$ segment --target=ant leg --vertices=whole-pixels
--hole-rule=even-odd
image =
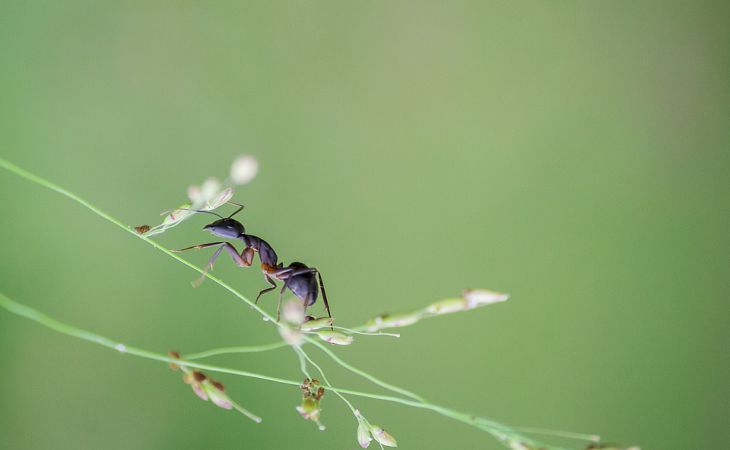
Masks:
[[[328,301],[325,289],[321,275],[321,274],[317,269],[317,273],[320,289],[322,293],[323,301],[326,309],[328,313],[329,318],[332,318]]]
[[[200,277],[193,282],[193,287],[197,287],[204,281],[205,277],[209,270],[212,270],[215,262],[224,248],[228,252],[236,264],[242,267],[246,266],[246,261],[238,253],[237,249],[231,244],[227,242],[215,242],[213,243],[202,244],[178,250],[173,250],[173,252],[180,252],[191,249],[198,249],[216,246],[220,246],[219,247],[204,268],[203,272]]]
[[[253,248],[251,247],[247,247],[242,251],[240,256],[242,257],[245,266],[249,267],[252,265],[254,257],[255,252]]]
[[[192,286],[195,288],[199,287],[205,279],[206,275],[209,271],[213,269],[214,263],[221,253],[224,247],[221,245],[216,251],[208,262],[204,268],[202,273],[197,279],[192,282]]]
[[[240,254],[239,256],[237,249],[231,244],[227,242],[212,242],[214,243],[201,244],[177,250],[170,250],[175,253],[184,251],[192,249],[199,249],[211,247],[216,246],[221,246],[214,256],[208,263],[211,269],[216,257],[220,254],[220,250],[225,249],[229,253],[236,264],[242,267],[247,266],[246,261]]]
[[[277,286],[275,282],[267,275],[265,275],[266,282],[267,281],[273,287],[266,288],[260,291],[255,300],[256,305],[260,297],[264,294],[276,289]]]
[[[212,242],[214,243],[201,244],[184,248],[182,249],[174,250],[170,250],[175,253],[185,251],[192,249],[200,249],[223,244],[223,242]]]
[[[280,318],[280,309],[282,301],[282,297],[284,293],[288,286],[288,278],[284,283],[284,284],[280,292],[277,305],[277,322],[279,322]]]

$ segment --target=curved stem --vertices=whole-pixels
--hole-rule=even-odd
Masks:
[[[296,347],[295,350],[300,356],[302,358],[306,359],[312,366],[316,368],[321,375],[322,379],[327,387],[335,392],[343,401],[349,407],[353,414],[357,417],[356,411],[354,407],[341,393],[336,390],[332,389],[332,385],[330,384],[328,379],[324,372],[319,365],[310,358],[307,354],[302,351],[300,347]]]
[[[34,309],[14,301],[0,292],[0,306],[17,315],[38,323],[57,332],[91,342],[117,351],[121,353],[166,363],[173,363],[181,366],[214,372],[223,373],[251,378],[299,387],[302,382],[250,372],[188,361],[183,359],[172,358],[166,355],[127,345],[92,332],[87,331],[59,321]],[[329,390],[342,394],[347,394],[396,403],[418,408],[431,410],[440,414],[471,425],[481,428],[480,423],[483,419],[470,415],[458,412],[436,405],[402,398],[359,391],[351,389],[329,386]],[[500,433],[514,434],[513,430],[500,424],[495,424],[495,431]]]
[[[134,230],[77,195],[49,181],[0,158],[0,166],[18,175],[68,197],[89,209],[93,212],[149,244],[188,267],[210,279],[250,306],[270,322],[278,326],[282,326],[274,317],[226,283],[201,269],[154,241],[143,235],[138,234]],[[405,395],[416,400],[423,401],[423,398],[411,392],[382,381],[371,375],[344,362],[332,352],[320,343],[305,335],[307,341],[316,345],[331,357],[341,366],[391,391]]]
[[[205,276],[221,286],[246,303],[273,324],[279,325],[273,316],[241,294],[231,286],[219,279],[204,271],[190,262],[177,255],[163,246],[143,235],[138,234],[134,229],[128,226],[77,195],[45,179],[27,171],[1,158],[0,159],[0,167],[4,168],[37,184],[44,186],[77,202],[108,221],[147,243],[195,271]]]
[[[331,358],[339,365],[352,372],[380,386],[402,395],[404,395],[420,402],[427,402],[424,398],[412,392],[381,380],[374,376],[366,372],[351,365],[343,360],[323,344],[315,339],[305,336],[305,339],[310,343],[316,346]]]
[[[535,441],[500,423],[455,411],[426,402],[421,396],[383,381],[346,363],[319,342],[305,335],[305,339],[322,350],[338,364],[380,386],[411,398],[412,400],[391,396],[366,393],[342,388],[330,387],[333,391],[393,402],[424,409],[428,409],[486,431],[506,443],[513,438],[533,445]],[[191,367],[254,378],[291,385],[299,386],[299,382],[248,372],[190,362],[174,361],[163,355],[141,349],[126,346],[103,337],[62,323],[28,307],[17,303],[0,294],[0,305],[12,312],[43,324],[57,331],[127,353],[146,358]],[[144,241],[153,247],[216,283],[247,304],[271,323],[281,326],[274,317],[226,283],[206,272],[147,237],[139,234],[129,227],[77,195],[49,181],[0,158],[0,166],[15,174],[59,193],[77,202],[103,218]],[[559,448],[540,445],[545,448],[557,450]]]

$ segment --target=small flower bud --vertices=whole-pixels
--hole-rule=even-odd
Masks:
[[[334,318],[324,317],[323,318],[319,318],[306,321],[301,325],[301,331],[309,331],[316,330],[322,328],[330,327],[333,324]]]
[[[291,300],[286,302],[283,306],[283,310],[282,315],[285,321],[290,323],[294,325],[300,325],[304,320],[304,313],[305,309],[303,304],[301,301]]]
[[[229,410],[233,408],[232,400],[224,393],[223,389],[223,385],[217,382],[212,382],[209,380],[205,380],[201,385],[207,395],[212,402],[221,408]]]
[[[464,299],[454,298],[456,299],[448,299],[437,302],[430,305],[426,308],[427,312],[434,314],[446,314],[461,311],[467,310],[469,307],[467,303]]]
[[[300,331],[295,330],[285,325],[280,327],[279,328],[279,332],[282,337],[286,343],[290,345],[295,347],[299,346],[303,343],[304,337]]]
[[[216,177],[210,177],[205,180],[201,186],[198,192],[201,196],[196,200],[202,203],[206,203],[221,191],[221,184]],[[193,200],[192,198],[189,200]]]
[[[304,419],[309,420],[318,421],[320,414],[321,410],[319,407],[319,402],[316,400],[311,398],[307,398],[303,400],[301,405],[296,407],[296,409]]]
[[[386,432],[382,427],[375,425],[370,425],[370,432],[375,440],[384,446],[393,447],[397,447],[397,443],[394,437]]]
[[[335,331],[329,330],[323,330],[317,332],[317,333],[321,339],[329,343],[339,345],[350,345],[353,341],[353,337],[349,335]]]
[[[369,332],[375,332],[387,328],[391,328],[408,326],[416,323],[421,319],[417,313],[413,313],[411,314],[384,315],[376,317],[366,324]]]
[[[191,205],[184,205],[179,209],[174,210],[167,215],[163,221],[163,225],[170,225],[174,223],[178,222],[184,218],[192,213],[190,210],[181,208],[187,208]]]
[[[235,159],[233,163],[232,163],[230,176],[233,183],[240,185],[249,183],[257,174],[259,166],[257,161],[252,155],[242,155]]]
[[[232,198],[234,192],[232,188],[229,187],[218,193],[217,193],[205,202],[204,209],[209,210],[213,210],[218,208],[227,202]]]
[[[369,428],[364,421],[360,420],[359,421],[357,432],[357,437],[359,445],[363,448],[367,448],[372,440],[370,433]]]
[[[468,290],[464,291],[463,296],[464,299],[467,303],[469,308],[473,308],[498,302],[506,301],[509,297],[509,294],[501,293],[483,289],[477,289],[475,290]]]

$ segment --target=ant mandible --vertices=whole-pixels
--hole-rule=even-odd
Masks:
[[[199,249],[218,246],[219,247],[205,266],[203,273],[198,279],[193,282],[193,286],[199,286],[205,278],[205,274],[212,269],[215,262],[225,248],[235,263],[241,267],[248,267],[252,265],[255,252],[259,253],[262,271],[266,280],[271,286],[260,291],[257,296],[255,302],[264,294],[277,288],[275,279],[285,282],[280,292],[277,308],[277,322],[280,317],[281,297],[287,289],[291,290],[295,295],[303,301],[305,309],[315,303],[321,289],[323,301],[329,317],[332,318],[321,274],[318,269],[306,265],[300,262],[294,262],[285,267],[278,261],[278,257],[271,245],[261,238],[250,234],[246,234],[243,224],[232,218],[245,207],[234,202],[227,202],[239,207],[226,218],[212,211],[198,210],[193,211],[215,215],[220,218],[202,228],[221,238],[234,239],[239,239],[244,243],[245,247],[240,254],[232,244],[222,241],[196,245],[173,251],[180,252],[192,249]]]

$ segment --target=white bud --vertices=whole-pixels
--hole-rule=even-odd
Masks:
[[[220,191],[221,185],[220,181],[214,177],[209,177],[202,183],[201,188],[201,193],[206,199],[211,197]]]
[[[468,309],[468,304],[464,299],[460,299],[449,299],[440,301],[432,304],[427,307],[427,312],[434,314],[446,314],[461,311]]]
[[[385,431],[382,427],[375,425],[370,425],[370,431],[375,440],[384,446],[391,447],[397,447],[397,443],[394,437]]]
[[[335,331],[329,330],[322,330],[317,333],[321,339],[329,343],[339,345],[350,345],[353,341],[353,336],[349,335]]]
[[[163,222],[166,226],[172,224],[181,220],[192,213],[189,209],[182,209],[183,208],[187,208],[191,205],[182,205],[180,209],[176,209],[170,212],[165,218]],[[164,212],[161,214],[165,214]]]
[[[310,331],[319,329],[329,327],[333,324],[334,318],[324,317],[310,320],[302,323],[301,328],[302,331]]]
[[[233,189],[229,187],[218,193],[211,198],[206,200],[204,209],[209,210],[213,210],[218,208],[223,205],[231,199],[233,195]]]
[[[205,391],[211,402],[212,402],[221,408],[229,410],[233,407],[231,399],[220,389],[212,384],[209,380],[205,380],[201,385]]]
[[[387,328],[402,327],[414,324],[420,320],[420,316],[416,313],[411,314],[402,314],[387,316],[379,316],[366,323],[368,331],[375,332]]]
[[[259,165],[257,161],[252,155],[242,155],[235,159],[231,167],[231,180],[236,184],[241,185],[249,183],[257,174]]]
[[[279,332],[282,337],[286,343],[292,346],[299,347],[303,342],[303,337],[302,333],[297,330],[292,329],[287,326],[279,326]]]
[[[467,303],[469,308],[473,308],[484,305],[505,301],[509,298],[508,294],[481,289],[477,289],[473,290],[468,290],[464,291],[463,296]]]
[[[292,324],[297,325],[301,324],[304,320],[304,307],[302,301],[291,300],[286,302],[283,306],[283,315],[284,320]]]
[[[372,440],[369,429],[365,422],[361,420],[359,423],[357,431],[357,437],[359,445],[363,448],[367,448]]]

